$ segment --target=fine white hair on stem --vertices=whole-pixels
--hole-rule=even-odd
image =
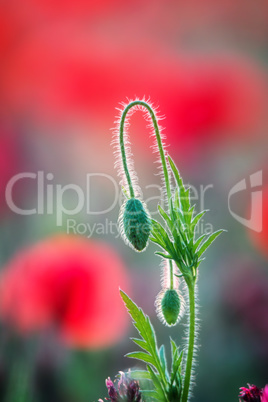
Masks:
[[[151,100],[144,97],[141,99],[127,100],[127,103],[124,102],[120,103],[121,107],[116,108],[119,112],[119,113],[115,121],[115,126],[113,129],[113,135],[112,144],[114,148],[115,158],[116,156],[115,167],[120,177],[120,184],[130,193],[123,165],[120,143],[120,125],[123,113],[125,109],[130,103],[138,101],[146,103],[153,111],[155,115],[158,126],[163,148],[165,160],[167,156],[164,143],[163,142],[164,136],[162,132],[162,128],[159,123],[164,117],[159,115],[158,108],[153,105],[150,101]],[[147,126],[150,131],[150,136],[154,136],[153,153],[159,152],[158,144],[155,133],[153,121],[148,109],[144,105],[134,104],[129,110],[126,117],[124,127],[124,144],[126,156],[126,160],[135,194],[136,197],[141,197],[142,193],[138,185],[138,178],[135,170],[132,152],[131,151],[131,144],[129,136],[130,118],[137,111],[143,111],[145,120],[148,122]],[[165,181],[160,156],[157,161],[160,165],[159,168],[161,169],[162,183],[164,184]],[[170,169],[167,163],[168,174],[170,178]],[[164,195],[166,195],[166,190],[164,190]]]
[[[168,260],[162,260],[161,265],[162,270],[161,271],[161,289],[156,298],[155,302],[156,312],[159,319],[164,325],[170,326],[166,321],[163,314],[162,309],[162,300],[167,290],[170,289],[170,269]],[[185,300],[183,294],[183,289],[182,289],[184,281],[181,281],[178,277],[173,274],[173,289],[177,292],[180,299],[180,310],[177,321],[172,325],[177,325],[178,323],[184,315],[185,311]],[[173,270],[174,274],[177,270],[178,271],[175,263],[172,260]]]
[[[200,329],[199,309],[198,298],[197,285],[195,285],[195,333],[194,344],[193,355],[191,375],[191,380],[189,389],[188,402],[193,395],[193,389],[196,384],[195,383],[196,374],[195,371],[198,365],[197,358],[198,349],[200,348],[198,341]],[[188,288],[184,280],[183,283],[183,287],[182,291],[186,302],[186,307],[187,305],[186,311],[187,323],[184,324],[185,328],[185,333],[183,339],[183,347],[184,351],[182,363],[182,372],[185,373],[186,371],[187,356],[188,350],[189,333],[190,323],[189,299]]]

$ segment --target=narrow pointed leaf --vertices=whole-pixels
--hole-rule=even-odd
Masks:
[[[183,349],[178,356],[177,359],[174,364],[174,366],[177,370],[177,367],[179,370],[182,362],[183,354]]]
[[[174,208],[176,209],[180,209],[179,193],[179,191],[177,187],[175,190],[174,204]]]
[[[173,259],[169,254],[165,254],[161,252],[157,252],[159,251],[155,252],[155,255],[158,255],[164,258],[169,259]]]
[[[162,383],[161,382],[160,378],[157,375],[152,369],[150,366],[147,366],[147,370],[148,370],[151,376],[151,380],[152,380],[156,390],[158,394],[159,401],[167,401],[165,390]]]
[[[224,230],[218,230],[209,236],[206,241],[205,241],[197,252],[198,256],[200,257],[205,251],[212,243],[223,231]]]
[[[198,248],[202,241],[202,240],[208,235],[204,234],[200,236],[195,242],[193,246],[193,251],[195,252],[197,248]]]
[[[195,207],[195,205],[193,205],[193,206],[189,208],[187,213],[185,214],[185,218],[187,225],[187,227],[189,227],[191,223],[193,214]]]
[[[160,240],[161,244],[163,244],[163,246],[162,246],[170,255],[174,255],[175,253],[174,245],[173,244],[165,230],[162,226],[161,224],[156,221],[152,220],[153,225],[152,228],[152,233],[155,238]]]
[[[189,188],[183,192],[181,192],[180,196],[180,200],[185,221],[188,222],[190,205],[190,199],[189,201],[190,193],[190,188]]]
[[[170,218],[160,205],[158,205],[158,208],[159,212],[164,220],[165,220],[167,224],[171,231],[172,233],[172,230],[173,224],[171,219]]]
[[[172,366],[177,359],[178,357],[178,348],[176,344],[172,339],[171,337],[170,340],[171,348],[172,362]]]
[[[190,226],[191,234],[193,235],[195,231],[195,229],[199,221],[204,215],[207,211],[208,210],[203,210],[205,211],[202,211],[196,215],[195,216],[192,220]]]
[[[181,366],[183,354],[183,351],[181,351],[181,352],[177,358],[173,363],[172,368],[171,383],[173,383],[175,379],[179,377],[179,381],[181,384]]]
[[[166,378],[169,379],[169,376],[167,366],[167,362],[165,354],[165,349],[164,345],[162,345],[159,350],[159,354],[160,360],[163,370],[165,373]]]
[[[178,187],[184,189],[184,187],[182,179],[175,164],[170,156],[168,156],[168,160],[173,173],[178,185]]]
[[[159,239],[155,237],[151,236],[148,238],[154,243],[158,245],[163,249],[165,250],[165,244]]]

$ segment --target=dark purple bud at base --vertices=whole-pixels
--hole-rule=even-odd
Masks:
[[[106,381],[106,385],[108,389],[109,398],[104,399],[109,400],[112,402],[143,402],[141,396],[140,389],[138,381],[136,381],[130,378],[124,372],[120,372],[121,375],[117,385],[112,382],[109,377]],[[99,402],[103,402],[103,400],[99,399]]]
[[[259,389],[257,386],[248,384],[248,388],[242,387],[240,389],[240,393],[239,397],[241,402],[243,401],[248,402],[261,402],[262,400],[262,389]]]

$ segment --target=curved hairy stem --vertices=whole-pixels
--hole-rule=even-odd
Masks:
[[[121,152],[124,171],[126,176],[129,187],[130,194],[131,198],[135,197],[134,189],[133,187],[131,178],[127,164],[127,160],[126,155],[124,140],[124,126],[127,115],[131,108],[137,106],[141,106],[145,108],[149,113],[152,120],[156,137],[162,164],[166,187],[168,199],[170,204],[171,196],[171,191],[170,187],[168,171],[167,166],[166,159],[159,129],[156,116],[152,108],[149,104],[144,101],[136,100],[137,101],[130,102],[125,108],[122,113],[120,124],[119,132],[120,136],[120,146]]]

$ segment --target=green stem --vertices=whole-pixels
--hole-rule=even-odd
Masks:
[[[137,100],[129,103],[123,111],[120,122],[120,126],[119,130],[120,136],[120,146],[124,170],[129,187],[130,194],[131,198],[135,197],[134,189],[132,183],[131,177],[128,169],[127,162],[125,147],[124,142],[124,125],[126,118],[127,114],[131,108],[137,106],[137,105],[142,106],[148,111],[151,117],[153,124],[159,150],[162,165],[164,174],[165,182],[169,204],[170,206],[171,198],[171,191],[170,187],[168,171],[167,166],[166,159],[161,138],[160,131],[158,126],[157,119],[153,110],[149,104],[144,101]]]
[[[181,402],[188,402],[188,397],[191,380],[192,368],[194,352],[195,336],[195,321],[196,317],[195,304],[195,282],[190,282],[192,283],[187,283],[189,294],[189,333],[188,348],[186,366],[185,374],[184,378],[183,391],[182,395]]]
[[[174,282],[173,269],[173,264],[171,260],[169,260],[170,276],[170,289],[173,289]]]

